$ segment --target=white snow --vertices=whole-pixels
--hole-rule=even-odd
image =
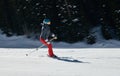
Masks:
[[[80,19],[76,18],[71,21],[75,22],[80,21],[78,20]]]
[[[78,6],[74,5],[73,8],[76,8]]]
[[[115,12],[120,13],[120,10],[115,10]]]
[[[26,6],[24,6],[23,9],[26,9]]]
[[[32,51],[36,50],[34,49],[38,47],[42,44],[37,40],[28,39],[24,36],[20,36],[16,37],[16,36],[11,37],[7,37],[4,35],[0,35],[0,76],[120,76],[120,48],[119,50],[120,45],[120,41],[113,40],[109,40],[107,41],[102,38],[102,36],[99,36],[100,32],[96,32],[95,35],[97,35],[97,41],[95,44],[91,45],[87,44],[84,42],[80,42],[72,44],[70,44],[63,42],[54,42],[53,45],[54,49],[53,49],[55,54],[60,57],[60,60],[47,57],[47,47],[41,48],[37,51],[33,52]],[[98,29],[100,28],[96,28],[97,29],[92,32],[100,30]],[[25,55],[28,54],[28,56]],[[95,48],[98,47],[100,48]]]
[[[58,49],[59,48],[54,49],[54,53],[60,57],[61,57],[61,60],[59,60],[47,57],[47,53],[46,48],[39,49],[39,51],[37,51],[28,55],[29,56],[25,56],[26,52],[27,53],[35,49],[12,49],[1,48],[0,51],[0,76],[120,76],[120,50],[118,49],[72,49],[62,49],[64,48]]]
[[[95,32],[94,35],[95,35],[97,40],[96,39],[96,43],[91,45],[86,43],[85,41],[81,42],[79,42],[71,44],[63,42],[54,42],[52,43],[54,48],[120,48],[120,41],[114,40],[110,39],[112,40],[103,40],[105,39],[101,36],[100,27],[96,27],[92,30],[91,31],[91,32]],[[36,48],[42,45],[40,41],[38,40],[34,40],[26,38],[26,36],[17,36],[19,37],[14,36],[10,37],[6,37],[6,35],[1,35],[0,33],[0,47],[3,48]]]
[[[104,5],[103,3],[102,7],[106,7],[105,3]]]
[[[40,3],[36,3],[37,6],[41,4]]]
[[[25,0],[28,1],[30,0]]]

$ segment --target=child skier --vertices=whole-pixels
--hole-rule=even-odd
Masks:
[[[54,55],[51,42],[50,40],[52,40],[49,38],[56,39],[58,38],[54,35],[56,34],[51,33],[49,25],[50,27],[51,23],[50,19],[44,19],[43,22],[41,31],[40,40],[42,43],[48,47],[48,56],[51,57],[55,57],[57,55]]]

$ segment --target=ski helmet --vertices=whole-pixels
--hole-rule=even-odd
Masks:
[[[44,19],[43,22],[45,24],[50,24],[51,23],[50,19]]]

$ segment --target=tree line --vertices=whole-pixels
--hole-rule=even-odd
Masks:
[[[102,36],[106,39],[115,39],[120,40],[120,1],[118,0],[0,0],[0,29],[4,32],[2,33],[8,35],[6,36],[19,35],[25,35],[28,37],[33,37],[38,38],[40,33],[41,25],[42,21],[44,18],[48,18],[52,21],[52,25],[50,26],[53,33],[54,32],[58,37],[58,41],[63,41],[72,43],[74,42],[81,41],[85,39],[86,39],[88,43],[92,43],[91,44],[95,42],[95,37],[93,32],[91,32],[91,29],[97,26],[101,26],[101,28]]]

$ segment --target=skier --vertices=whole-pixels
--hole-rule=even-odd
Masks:
[[[53,52],[52,45],[50,40],[52,40],[50,38],[54,39],[58,39],[57,38],[54,33],[51,33],[50,28],[51,23],[50,19],[44,19],[43,22],[41,32],[40,39],[41,43],[42,43],[48,47],[48,56],[51,57],[56,57],[56,56]]]

